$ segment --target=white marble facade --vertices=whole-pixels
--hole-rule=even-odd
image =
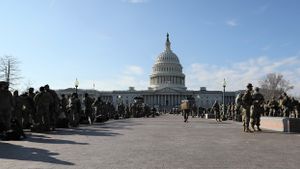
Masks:
[[[206,108],[211,107],[214,101],[217,100],[221,103],[222,101],[223,91],[207,91],[206,88],[200,88],[202,89],[197,91],[187,90],[185,83],[185,76],[183,73],[183,68],[180,63],[179,59],[175,53],[171,49],[171,44],[168,33],[165,45],[165,50],[160,54],[158,56],[152,68],[152,73],[150,76],[150,85],[148,90],[143,90],[137,91],[132,87],[128,90],[123,91],[101,92],[99,94],[104,100],[111,101],[116,105],[121,102],[127,105],[133,102],[134,97],[138,96],[142,96],[146,104],[152,107],[156,107],[162,109],[169,109],[173,108],[178,107],[182,100],[187,98],[191,96],[195,98],[197,106],[205,107]],[[225,103],[229,103],[234,101],[235,96],[235,92],[225,92]]]

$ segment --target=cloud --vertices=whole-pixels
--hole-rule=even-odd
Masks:
[[[81,83],[81,88],[87,89],[91,89],[93,88],[93,84],[95,84],[95,89],[99,90],[100,91],[107,91],[124,90],[128,90],[130,86],[135,87],[136,90],[145,90],[148,85],[148,80],[149,79],[145,80],[132,76],[128,76],[120,75],[120,76],[108,78],[107,79],[95,80],[83,80]]]
[[[143,68],[140,67],[135,65],[130,65],[132,66],[126,66],[125,71],[124,70],[125,74],[130,75],[142,75],[144,72]]]
[[[145,3],[149,1],[147,0],[122,0],[125,2],[135,4],[141,3]]]
[[[233,19],[226,21],[226,24],[231,27],[235,27],[239,25],[238,24],[237,20]]]
[[[134,65],[129,65],[124,68],[124,71],[120,72],[119,75],[114,76],[106,79],[96,80],[87,80],[83,81],[81,85],[83,88],[88,87],[88,88],[92,88],[93,84],[95,84],[95,89],[102,91],[124,90],[126,90],[131,86],[138,90],[145,90],[149,84],[149,80],[147,76],[145,76],[144,71],[141,67]]]
[[[262,56],[252,59],[246,61],[237,63],[233,63],[227,67],[225,66],[212,65],[197,63],[192,64],[187,70],[186,73],[187,78],[186,83],[188,88],[196,90],[203,86],[204,86],[211,90],[222,90],[222,80],[226,77],[227,85],[227,89],[233,91],[244,89],[247,83],[252,83],[256,86],[258,86],[258,82],[268,73],[280,73],[284,75],[285,79],[290,81],[295,88],[290,92],[296,95],[300,95],[300,56],[287,57],[282,59],[275,60],[268,58],[270,57]]]

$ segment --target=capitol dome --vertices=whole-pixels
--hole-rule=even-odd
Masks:
[[[177,56],[171,49],[171,44],[169,38],[169,34],[167,34],[167,37],[165,45],[165,50],[158,56],[154,65],[152,69],[152,73],[150,77],[150,88],[148,89],[157,90],[165,88],[171,88],[181,90],[186,90],[185,83],[185,76],[182,72],[182,67],[179,60]]]

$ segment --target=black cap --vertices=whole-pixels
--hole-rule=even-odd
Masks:
[[[250,83],[248,83],[247,88],[252,88],[254,86]]]

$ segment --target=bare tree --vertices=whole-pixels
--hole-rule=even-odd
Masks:
[[[0,58],[0,79],[6,81],[10,86],[11,87],[18,84],[17,81],[21,78],[20,75],[20,71],[18,65],[19,65],[19,61],[15,57],[8,55],[6,55]]]
[[[274,97],[278,97],[281,93],[286,92],[292,89],[293,89],[293,87],[290,83],[290,82],[284,79],[283,75],[278,73],[279,74],[274,73],[270,73],[266,75],[263,80],[259,81],[261,88],[262,93],[264,94],[266,99],[268,100],[272,98],[274,95]]]

